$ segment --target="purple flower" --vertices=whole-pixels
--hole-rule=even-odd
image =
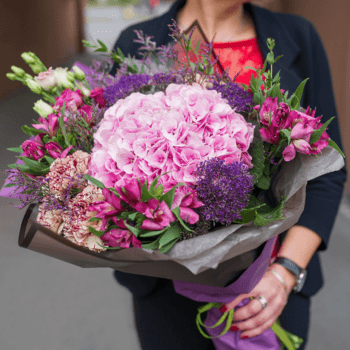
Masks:
[[[237,219],[241,218],[240,213],[244,207],[248,204],[250,193],[253,189],[253,177],[250,173],[248,167],[244,164],[240,162],[234,162],[226,165],[224,161],[217,158],[213,158],[209,160],[201,162],[198,167],[196,173],[198,179],[196,189],[199,198],[203,204],[201,210],[205,219],[228,225]]]

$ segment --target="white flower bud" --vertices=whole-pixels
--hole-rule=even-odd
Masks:
[[[40,84],[35,81],[29,79],[25,81],[27,82],[26,83],[28,87],[29,87],[31,91],[37,94],[41,94],[43,91],[43,90]]]
[[[38,100],[34,105],[33,109],[43,118],[45,118],[50,114],[55,112],[53,108],[48,104],[42,100]]]
[[[64,88],[69,88],[72,90],[74,90],[74,85],[68,80],[67,76],[67,72],[68,68],[63,68],[59,67],[54,70],[54,75],[57,80],[58,84],[62,86]]]
[[[89,89],[84,86],[83,83],[79,82],[78,84],[77,82],[77,85],[81,91],[84,96],[86,97],[90,97],[91,93]]]
[[[12,71],[18,76],[20,77],[24,77],[26,73],[25,72],[23,69],[15,66],[11,66]]]
[[[80,81],[83,81],[85,78],[85,73],[77,66],[73,66],[72,69],[74,70],[75,78]]]
[[[14,81],[18,80],[16,78],[16,74],[12,73],[7,73],[6,76],[7,78],[13,81]]]

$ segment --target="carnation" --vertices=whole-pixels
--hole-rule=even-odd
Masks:
[[[165,190],[169,189],[177,183],[193,184],[196,180],[194,174],[200,161],[216,157],[223,159],[225,163],[242,162],[248,167],[252,168],[251,159],[248,149],[253,139],[254,126],[246,122],[242,115],[233,110],[221,94],[214,90],[208,90],[197,84],[190,85],[170,84],[165,91],[147,95],[139,93],[133,93],[125,99],[121,99],[106,111],[97,131],[94,135],[95,146],[92,152],[89,170],[91,175],[101,181],[108,187],[115,186],[122,178],[127,179],[135,178],[147,179],[149,184],[155,177],[165,174],[158,181],[164,185]]]
[[[51,164],[49,172],[47,175],[46,179],[48,179],[48,186],[51,191],[56,198],[60,200],[64,201],[66,195],[66,191],[68,187],[72,188],[76,185],[78,186],[81,182],[81,177],[87,173],[90,159],[90,155],[87,153],[81,151],[77,151],[70,155],[65,158],[58,158]]]
[[[61,233],[63,225],[61,225],[62,221],[62,210],[46,210],[45,208],[45,204],[43,203],[39,205],[39,212],[36,221],[40,224],[48,228],[57,233]]]
[[[80,193],[69,201],[69,209],[62,214],[62,220],[64,224],[63,235],[79,245],[86,246],[91,245],[91,241],[90,236],[94,236],[89,230],[89,226],[97,230],[101,230],[102,222],[98,221],[89,222],[89,220],[97,214],[97,212],[88,210],[90,206],[93,202],[106,200],[101,190],[95,186],[89,185]],[[103,246],[103,241],[99,239],[98,242]],[[94,238],[95,243],[98,237]],[[98,248],[102,250],[102,247]]]
[[[230,164],[226,164],[221,160],[214,158],[210,160],[201,162],[196,172],[198,179],[196,189],[199,198],[203,204],[201,212],[205,219],[228,225],[238,219],[241,219],[240,213],[243,208],[247,206],[250,195],[254,187],[253,182],[253,177],[250,173],[248,168],[245,164],[238,162],[234,162]]]

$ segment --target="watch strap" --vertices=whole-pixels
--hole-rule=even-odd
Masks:
[[[291,272],[297,277],[299,277],[299,276],[303,271],[304,270],[291,260],[287,258],[282,257],[278,257],[272,262],[279,264],[283,266]]]

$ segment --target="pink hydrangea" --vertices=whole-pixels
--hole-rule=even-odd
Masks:
[[[106,111],[98,130],[94,135],[95,145],[91,155],[90,174],[101,181],[108,187],[114,186],[120,179],[146,178],[149,184],[156,176],[169,172],[158,181],[167,189],[179,182],[190,184],[196,181],[194,173],[200,161],[218,157],[228,163],[235,161],[241,161],[251,168],[251,158],[248,153],[248,149],[253,139],[254,126],[246,122],[242,115],[235,112],[216,90],[208,90],[197,84],[189,85],[170,84],[165,92],[146,95],[139,93],[134,93],[124,99],[119,100]]]

